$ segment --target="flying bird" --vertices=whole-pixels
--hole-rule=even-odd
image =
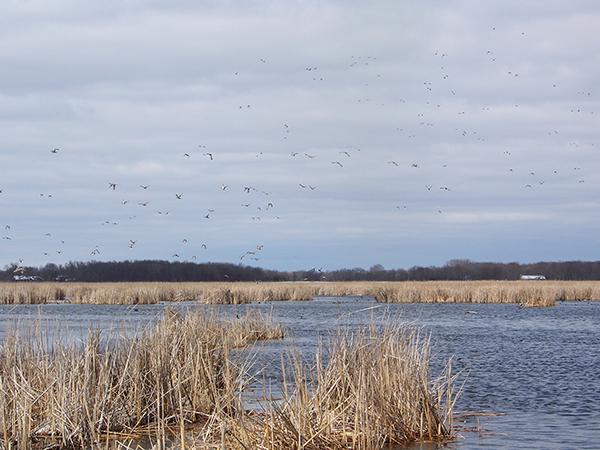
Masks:
[[[147,188],[148,190],[149,185],[140,185],[141,188],[146,190]]]
[[[114,191],[116,188],[116,186],[119,184],[114,183],[110,183],[109,181],[109,190],[111,187]]]
[[[51,153],[55,154],[60,150],[57,148],[55,148],[51,150]]]
[[[212,153],[207,152],[207,153],[202,154],[205,156],[209,156],[211,161],[212,159],[213,161],[213,157]]]
[[[183,194],[179,194],[175,193],[175,195],[177,199],[181,199],[181,198]]]
[[[188,153],[184,153],[183,156],[183,157],[187,157],[190,158],[190,155]]]
[[[339,161],[335,161],[331,163],[333,164],[337,164],[341,167],[343,167],[343,166]]]
[[[138,241],[136,240],[130,240],[129,248],[132,248],[135,244]]]

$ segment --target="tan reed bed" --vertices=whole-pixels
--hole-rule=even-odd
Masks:
[[[286,366],[292,368],[285,372],[281,402],[264,401],[265,412],[246,411],[240,395],[253,377],[249,372],[252,362],[243,349],[256,339],[282,338],[283,330],[265,317],[249,310],[245,317],[225,319],[213,313],[195,311],[184,315],[167,309],[165,317],[135,333],[125,326],[115,332],[89,330],[84,342],[78,345],[66,344],[55,325],[44,325],[41,319],[28,327],[22,326],[9,333],[0,349],[0,446],[7,449],[52,448],[85,448],[96,445],[108,446],[116,438],[151,442],[164,450],[167,440],[178,448],[226,449],[380,449],[389,444],[405,444],[414,440],[443,441],[452,438],[452,408],[455,400],[454,383],[449,364],[445,373],[432,382],[429,371],[430,340],[421,338],[415,326],[391,321],[374,323],[368,328],[355,332],[342,328],[322,342],[315,361],[304,361],[292,345]]]
[[[38,282],[34,283],[0,283],[0,304],[39,304],[62,301],[80,304],[122,304],[126,305],[145,304],[153,304],[161,302],[198,301],[207,304],[245,304],[253,302],[276,301],[291,301],[312,300],[315,295],[328,295],[322,293],[324,288],[318,283],[306,283],[204,282],[136,282],[110,283],[78,283]],[[347,292],[341,286],[337,291]]]
[[[414,441],[443,442],[453,439],[452,409],[456,398],[454,387],[456,377],[451,375],[450,362],[442,375],[432,382],[429,371],[430,344],[428,339],[422,339],[416,326],[387,321],[387,324],[373,324],[366,329],[354,332],[342,327],[325,342],[321,342],[315,361],[305,362],[293,346],[288,355],[288,365],[291,369],[286,373],[283,358],[284,378],[280,401],[264,400],[265,413],[259,414],[247,414],[218,423],[214,423],[212,433],[207,432],[193,441],[196,448],[209,448],[209,444],[229,449],[354,449],[369,450],[382,449],[395,444],[402,446]],[[330,358],[328,364],[323,362],[324,354]]]
[[[240,319],[224,319],[214,313],[196,311],[184,315],[168,310],[163,318],[137,332],[124,326],[116,332],[89,330],[84,342],[79,345],[65,343],[56,324],[43,324],[41,318],[29,327],[21,326],[9,332],[0,349],[0,446],[5,449],[27,449],[37,445],[52,445],[58,448],[83,448],[103,442],[111,436],[126,436],[159,441],[165,438],[167,429],[176,426],[184,433],[186,424],[206,422],[216,416],[235,416],[243,411],[238,394],[242,390],[245,376],[244,360],[231,360],[232,349],[248,346],[254,339],[283,338],[282,328],[256,313],[249,313]]]
[[[146,304],[154,304],[163,302],[197,301],[203,289],[203,283],[132,282],[116,283],[90,283],[70,282],[66,283],[50,282],[32,282],[28,283],[0,283],[0,304],[40,304],[61,301],[82,304],[121,304],[125,305]]]
[[[403,303],[514,303],[526,306],[553,306],[558,301],[600,300],[600,281],[553,281],[521,280],[519,281],[449,281],[409,282],[382,284],[375,286],[372,292],[378,302]]]
[[[298,301],[311,300],[316,296],[373,295],[378,302],[407,303],[521,303],[525,305],[537,305],[552,306],[555,301],[600,300],[600,281],[550,281],[524,280],[520,281],[436,281],[414,282],[267,282],[263,283],[245,282],[232,283],[218,282],[196,282],[174,283],[161,282],[119,283],[0,283],[0,304],[35,304],[62,301],[91,304],[154,304],[160,302],[197,301],[207,304],[242,304],[271,301]]]

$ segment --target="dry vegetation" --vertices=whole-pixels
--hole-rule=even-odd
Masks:
[[[195,311],[184,315],[167,309],[165,317],[140,330],[121,329],[117,332],[90,330],[83,343],[66,345],[55,324],[51,330],[39,320],[11,331],[0,348],[0,446],[5,449],[109,447],[116,438],[148,442],[163,449],[168,440],[177,447],[205,449],[380,449],[391,443],[405,443],[415,440],[446,440],[452,437],[453,380],[450,369],[434,382],[429,381],[429,340],[420,338],[414,325],[373,324],[370,328],[356,332],[341,330],[322,345],[315,361],[305,362],[292,347],[284,367],[288,367],[281,389],[283,398],[278,402],[264,400],[264,409],[258,412],[245,409],[241,394],[250,381],[257,380],[248,373],[253,364],[249,345],[256,339],[282,338],[283,330],[268,318],[248,312],[247,317],[226,319],[213,313]]]
[[[282,399],[278,402],[265,402],[266,413],[247,418],[244,427],[231,426],[232,444],[237,440],[245,442],[245,448],[262,449],[375,449],[390,448],[394,443],[403,446],[412,441],[444,442],[452,439],[452,408],[456,398],[453,389],[455,379],[451,375],[451,365],[447,364],[445,373],[431,383],[429,371],[430,345],[428,339],[420,339],[417,327],[388,322],[380,325],[372,323],[369,328],[352,332],[347,329],[340,329],[321,345],[314,361],[306,363],[294,349],[288,355],[290,371],[284,374]],[[324,356],[330,359],[324,364]]]
[[[168,310],[163,319],[137,332],[124,327],[116,333],[90,329],[83,345],[66,344],[64,337],[56,333],[59,327],[38,322],[17,328],[8,333],[0,349],[0,440],[2,447],[26,449],[38,442],[64,447],[85,447],[110,435],[136,435],[140,438],[157,439],[165,436],[167,427],[200,422],[216,414],[234,414],[240,410],[237,394],[243,387],[244,365],[230,358],[232,349],[247,346],[256,339],[278,339],[283,337],[283,329],[268,318],[249,312],[246,317],[226,320],[213,313],[195,311],[184,315]]]
[[[232,283],[191,282],[183,283],[0,283],[0,304],[36,304],[60,301],[68,301],[72,303],[107,304],[152,304],[160,302],[197,301],[208,304],[244,304],[264,301],[311,300],[315,296],[372,295],[379,302],[417,303],[449,303],[453,302],[480,303],[515,303],[530,306],[552,306],[555,301],[600,300],[600,281],[538,281],[441,281],[419,282],[302,282],[252,283],[248,282]]]
[[[376,300],[380,302],[411,303],[515,303],[527,306],[553,306],[556,301],[567,301],[600,300],[600,281],[553,281],[521,280],[519,281],[445,281],[392,283],[389,285],[381,284],[379,291],[374,293]]]

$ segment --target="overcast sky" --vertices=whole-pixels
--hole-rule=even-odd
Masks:
[[[386,269],[445,264],[449,259],[502,262],[598,260],[600,247],[600,30],[600,2],[594,0],[484,1],[476,0],[368,1],[241,1],[215,2],[134,0],[95,2],[68,0],[10,0],[0,3],[0,267],[15,261],[31,266],[78,261],[159,260],[239,263],[279,270],[355,268],[382,264]]]

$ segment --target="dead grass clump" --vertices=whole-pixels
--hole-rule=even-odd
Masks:
[[[72,290],[71,303],[99,304],[119,304],[124,305],[155,304],[161,302],[170,302],[197,301],[201,291],[197,283],[80,283]]]
[[[265,402],[266,413],[245,417],[243,422],[228,425],[227,448],[305,449],[380,449],[393,444],[403,445],[415,441],[446,441],[452,439],[452,409],[455,399],[453,385],[455,378],[450,375],[450,365],[444,374],[432,383],[429,371],[429,340],[420,338],[418,330],[413,326],[388,323],[370,326],[366,329],[353,332],[342,328],[321,345],[314,362],[306,363],[294,348],[289,354],[290,371],[286,372],[283,360],[284,375],[281,402]]]
[[[0,304],[39,304],[62,299],[65,295],[65,292],[59,283],[0,283]]]
[[[9,333],[0,349],[0,445],[4,448],[27,448],[38,443],[66,448],[85,447],[116,435],[129,436],[154,440],[164,439],[168,427],[180,427],[182,432],[187,424],[207,422],[215,417],[234,417],[243,410],[238,395],[242,388],[244,374],[244,360],[231,360],[232,349],[246,346],[256,339],[282,337],[282,330],[253,312],[238,320],[225,320],[214,313],[196,312],[184,314],[168,310],[163,318],[137,332],[124,328],[115,332],[89,330],[84,343],[68,345],[56,326],[50,329],[39,321],[28,327],[15,328]]]
[[[319,295],[319,288],[313,284],[297,283],[259,283],[242,282],[238,283],[199,283],[201,286],[201,302],[205,304],[246,304],[254,302],[283,301],[297,301],[312,300],[315,295]]]
[[[122,329],[113,332],[90,329],[83,343],[67,345],[57,327],[44,327],[40,320],[27,327],[18,327],[8,334],[0,350],[0,446],[24,449],[39,446],[62,448],[86,448],[98,444],[106,445],[116,437],[156,442],[164,449],[166,440],[176,447],[244,449],[382,449],[385,445],[404,444],[417,440],[441,442],[452,438],[452,409],[456,397],[450,363],[442,375],[432,382],[429,369],[430,345],[415,326],[385,320],[355,332],[343,327],[321,342],[314,361],[305,361],[292,346],[286,365],[282,355],[281,401],[266,401],[262,412],[245,410],[240,394],[249,381],[251,363],[242,349],[255,340],[283,338],[283,329],[258,313],[248,310],[245,316],[225,319],[215,313],[196,311],[184,314],[168,309],[163,318],[140,330]]]

